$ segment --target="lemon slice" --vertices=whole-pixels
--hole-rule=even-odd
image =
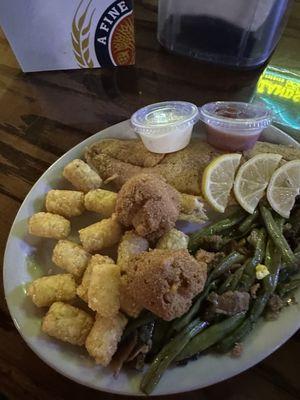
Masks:
[[[286,163],[275,171],[272,176],[267,190],[267,198],[272,208],[280,215],[285,218],[289,218],[291,209],[292,209],[295,203],[296,196],[300,195],[300,160],[295,160]]]
[[[235,174],[240,162],[241,154],[234,153],[232,154],[225,154],[216,158],[205,168],[202,179],[202,193],[211,206],[216,210],[223,213],[228,203],[229,196],[233,185]]]
[[[263,196],[273,173],[277,167],[282,157],[281,155],[269,153],[261,153],[248,160],[238,170],[234,184],[234,193],[237,201],[246,211],[252,214]]]

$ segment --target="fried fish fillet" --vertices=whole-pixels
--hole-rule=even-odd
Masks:
[[[249,150],[244,152],[244,155],[247,159],[251,158],[256,155],[262,153],[270,153],[283,155],[282,156],[285,161],[290,161],[298,159],[300,159],[300,149],[299,147],[287,146],[286,145],[274,144],[266,142],[257,142],[253,148]]]
[[[164,158],[165,154],[161,154],[153,153],[146,149],[141,140],[130,140],[108,139],[104,139],[92,145],[94,154],[104,154],[112,158],[116,159],[120,161],[126,162],[136,166],[145,167],[152,167],[156,165]]]
[[[172,186],[182,193],[197,195],[201,195],[201,182],[203,171],[212,159],[223,153],[202,140],[198,138],[193,138],[190,143],[185,149],[169,154],[157,154],[149,152],[144,146],[140,140],[132,140],[104,139],[93,144],[86,150],[85,155],[88,164],[98,172],[102,179],[106,180],[112,178],[114,183],[115,189],[119,190],[125,182],[133,176],[142,173],[146,173],[157,174],[164,178]],[[282,155],[284,160],[288,161],[296,159],[300,159],[300,149],[293,147],[262,142],[257,142],[252,149],[244,152],[244,160],[252,157],[257,154],[264,153],[277,153]]]
[[[142,164],[142,160],[137,160],[138,156],[132,153],[143,143],[138,140],[126,140],[110,139],[110,144],[114,150],[109,150],[108,142],[103,146],[103,141],[96,142],[87,149],[85,153],[85,157],[89,165],[95,169],[104,180],[114,176],[114,186],[118,191],[126,181],[133,176],[142,173],[157,174],[164,178],[168,183],[179,191],[185,193],[197,195],[201,194],[200,184],[203,172],[205,168],[212,159],[223,153],[215,149],[207,143],[195,137],[185,149],[172,153],[164,155],[157,164],[151,167],[147,167],[149,161]],[[122,149],[119,154],[118,148]]]

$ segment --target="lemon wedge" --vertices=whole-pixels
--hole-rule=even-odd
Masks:
[[[235,174],[241,159],[241,154],[234,153],[232,154],[225,154],[218,157],[211,161],[211,163],[205,168],[202,179],[202,192],[205,198],[212,207],[223,214],[228,203],[229,196],[233,185]]]
[[[293,160],[283,165],[274,172],[271,178],[267,191],[267,198],[272,208],[280,215],[285,218],[289,218],[290,212],[294,206],[296,197],[300,194],[300,160]]]
[[[278,154],[266,153],[261,153],[250,159],[241,166],[238,171],[234,183],[234,193],[237,201],[246,211],[252,214],[263,196],[273,173],[278,166],[282,156]]]

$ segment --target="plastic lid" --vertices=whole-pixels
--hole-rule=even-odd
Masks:
[[[136,132],[145,134],[160,133],[166,133],[170,131],[170,128],[175,129],[183,129],[195,124],[199,118],[199,111],[197,106],[189,102],[177,101],[167,101],[163,102],[157,103],[141,108],[132,115],[131,122]]]
[[[208,103],[200,108],[200,119],[207,124],[217,127],[222,128],[235,130],[254,129],[263,129],[271,123],[272,117],[272,113],[262,105],[258,104],[253,104],[242,102],[232,102],[218,101],[216,102]]]

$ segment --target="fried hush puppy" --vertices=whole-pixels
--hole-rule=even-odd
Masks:
[[[116,215],[118,219],[124,226],[129,227],[133,226],[137,234],[144,237],[148,240],[153,241],[159,238],[165,233],[174,227],[176,220],[178,219],[180,206],[180,197],[178,192],[159,177],[151,174],[142,174],[133,177],[126,182],[118,193],[116,205]]]
[[[207,264],[203,262],[199,263],[189,254],[187,250],[166,250],[156,249],[150,252],[144,252],[131,258],[129,267],[126,274],[126,280],[127,288],[130,292],[132,296],[138,303],[164,320],[168,321],[180,316],[187,312],[191,305],[193,298],[203,290],[207,275]]]

